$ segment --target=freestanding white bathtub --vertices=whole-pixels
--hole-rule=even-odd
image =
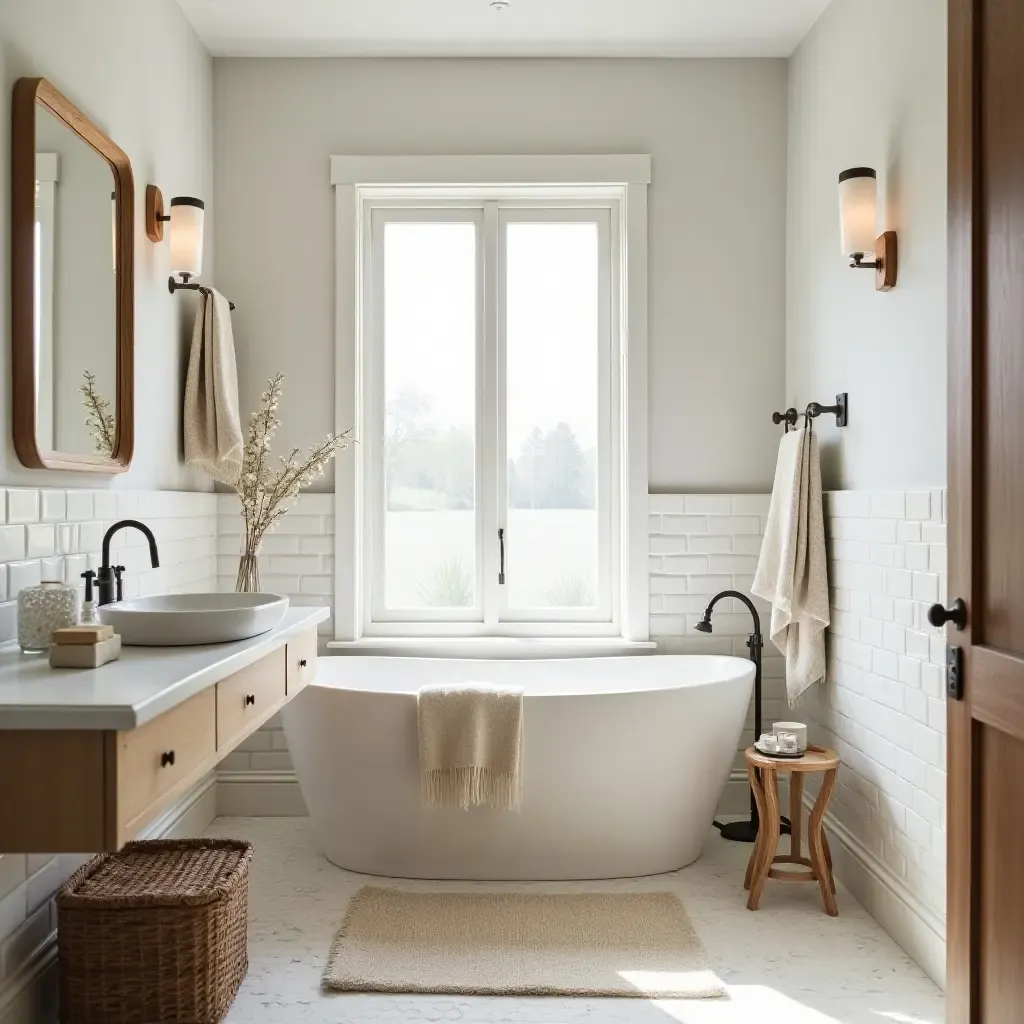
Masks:
[[[320,659],[317,680],[284,709],[285,730],[304,797],[325,857],[343,868],[375,875],[440,879],[551,880],[635,876],[676,870],[698,858],[734,759],[751,694],[754,666],[738,658],[703,656],[647,656],[561,660],[467,660],[342,656]],[[416,692],[425,683],[463,681],[510,682],[525,688],[522,813],[422,809],[418,768]]]

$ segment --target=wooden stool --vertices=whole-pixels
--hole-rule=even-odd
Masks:
[[[749,778],[760,816],[759,832],[746,872],[744,888],[749,890],[748,909],[757,910],[766,879],[772,878],[784,881],[818,881],[826,911],[831,916],[838,916],[830,849],[823,827],[823,818],[834,788],[840,759],[833,750],[811,745],[800,759],[779,759],[760,754],[752,745],[745,750]],[[809,772],[823,772],[824,776],[818,797],[809,818],[808,836],[809,858],[801,856],[803,775]],[[791,834],[789,855],[775,855],[780,835],[780,808],[777,780],[778,772],[790,772],[790,804]],[[806,871],[776,869],[773,864],[792,864],[807,867]]]

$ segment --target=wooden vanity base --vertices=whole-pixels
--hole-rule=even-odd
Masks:
[[[0,776],[5,782],[0,798],[0,850],[6,853],[76,853],[114,851],[215,767],[216,763],[268,720],[315,676],[317,649],[315,630],[292,637],[288,643],[143,725],[127,731],[97,730],[0,730]]]

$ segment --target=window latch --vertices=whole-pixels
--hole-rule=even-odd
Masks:
[[[505,533],[504,528],[498,528],[499,554],[500,559],[499,563],[498,584],[505,585]]]

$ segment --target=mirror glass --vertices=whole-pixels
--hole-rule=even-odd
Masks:
[[[34,263],[34,335],[36,406],[36,438],[39,449],[77,454],[111,456],[115,439],[117,363],[116,224],[115,177],[105,158],[42,105],[36,103],[36,160]]]

